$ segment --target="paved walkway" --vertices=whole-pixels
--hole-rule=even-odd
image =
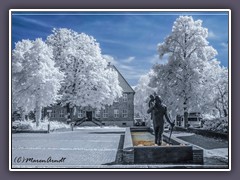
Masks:
[[[54,132],[49,134],[12,134],[12,168],[92,168],[118,168],[122,169],[127,168],[183,168],[216,168],[226,168],[228,161],[228,154],[227,141],[216,140],[189,133],[185,133],[173,132],[173,136],[177,137],[188,142],[199,146],[204,149],[204,166],[200,165],[132,165],[125,165],[115,164],[120,140],[121,136],[125,130],[124,128],[95,128],[93,129],[86,128],[82,129],[78,129],[73,131]]]
[[[228,149],[228,141],[226,140],[219,139],[206,137],[201,135],[198,135],[193,133],[179,132],[175,131],[172,135],[174,137],[176,137],[186,142],[186,143],[195,145],[204,150],[204,165],[227,165],[228,163],[229,152]]]
[[[217,139],[206,137],[200,136],[202,135],[192,134],[194,135],[186,136],[179,136],[177,137],[183,140],[199,146],[205,149],[209,149],[224,148],[228,148],[228,142],[225,140]]]
[[[107,129],[97,129],[80,129],[73,131],[59,132],[55,132],[48,134],[12,134],[12,164],[16,167],[30,165],[39,166],[52,165],[65,166],[84,165],[82,166],[111,164],[115,161],[120,139],[121,134],[124,132],[125,128]]]

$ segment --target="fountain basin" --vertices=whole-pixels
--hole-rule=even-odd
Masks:
[[[126,128],[124,140],[123,151],[123,163],[126,164],[184,164],[203,164],[203,150],[191,145],[185,143],[179,139],[175,138],[171,138],[169,143],[168,140],[168,136],[165,132],[163,135],[163,142],[161,146],[155,146],[154,141],[154,136],[149,128]]]

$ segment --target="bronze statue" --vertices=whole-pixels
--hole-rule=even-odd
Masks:
[[[174,123],[171,122],[168,115],[167,110],[167,109],[166,105],[163,104],[161,99],[160,97],[156,95],[154,99],[154,103],[150,102],[152,103],[149,102],[149,106],[150,106],[147,112],[147,113],[151,113],[151,114],[153,121],[153,125],[155,136],[155,145],[156,143],[159,147],[162,143],[162,136],[164,128],[164,115],[168,122],[172,127],[172,128],[174,127]]]

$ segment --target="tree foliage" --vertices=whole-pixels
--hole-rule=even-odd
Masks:
[[[52,54],[52,49],[48,46],[40,39],[36,39],[35,41],[23,40],[17,43],[15,48],[12,54],[12,89],[13,103],[15,108],[19,108],[27,113],[36,110],[37,116],[37,124],[41,118],[41,108],[49,105],[56,102],[61,97],[58,93],[61,86],[61,82],[64,76],[55,65]]]
[[[225,77],[227,70],[221,67],[219,63],[215,58],[217,51],[211,46],[207,40],[208,34],[208,30],[202,26],[202,21],[200,20],[194,21],[191,16],[181,16],[173,23],[172,31],[169,36],[167,36],[163,43],[158,45],[158,50],[160,58],[164,56],[168,56],[168,62],[165,64],[158,64],[154,65],[153,69],[156,74],[157,75],[152,77],[150,84],[152,87],[156,87],[158,92],[162,97],[165,103],[176,113],[173,114],[182,114],[189,111],[198,111],[207,110],[206,106],[211,104],[212,108],[215,100],[216,102],[223,104],[227,102],[227,77]],[[226,105],[223,106],[226,110]]]
[[[149,96],[155,92],[155,89],[149,86],[150,81],[153,76],[154,76],[154,72],[152,71],[150,71],[150,72],[146,74],[141,76],[138,82],[138,84],[134,89],[135,93],[134,100],[134,104],[135,116],[139,116],[140,117],[146,122],[148,126],[151,126],[150,116],[151,115],[147,113],[148,108],[148,103],[150,99]]]
[[[71,106],[79,106],[84,107],[88,106],[99,109],[107,105],[111,105],[115,99],[122,95],[122,90],[119,84],[118,79],[118,74],[113,69],[109,67],[107,61],[103,57],[99,45],[94,38],[83,33],[78,33],[72,30],[62,28],[58,29],[54,29],[52,34],[47,37],[47,42],[53,49],[53,53],[56,64],[61,70],[65,75],[64,83],[62,85],[60,92],[62,95],[62,101],[61,99],[63,105],[68,104]]]

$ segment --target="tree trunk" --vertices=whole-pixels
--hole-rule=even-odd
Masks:
[[[184,126],[185,128],[188,127],[188,115],[187,104],[185,101],[183,105],[184,107]]]
[[[25,115],[25,120],[28,121],[29,121],[29,117],[28,113],[25,113],[24,117]]]
[[[227,117],[228,115],[228,113],[226,109],[225,108],[223,109],[224,113],[224,117]]]
[[[21,109],[21,121],[25,121],[26,111],[25,111]]]
[[[222,108],[224,116],[225,117],[227,117],[228,113],[227,114],[227,109],[225,107],[223,97],[222,98],[222,103],[221,101],[222,105]]]
[[[218,110],[219,114],[220,119],[222,117],[222,113],[220,108],[216,105],[215,104],[215,108]]]
[[[36,125],[38,128],[41,120],[41,109],[42,109],[38,102],[36,104],[36,117],[35,115],[36,119]]]
[[[67,110],[67,121],[70,121],[71,120],[70,111],[70,103],[68,103],[66,104]]]
[[[188,127],[188,112],[186,111],[184,111],[184,126],[185,128]]]

